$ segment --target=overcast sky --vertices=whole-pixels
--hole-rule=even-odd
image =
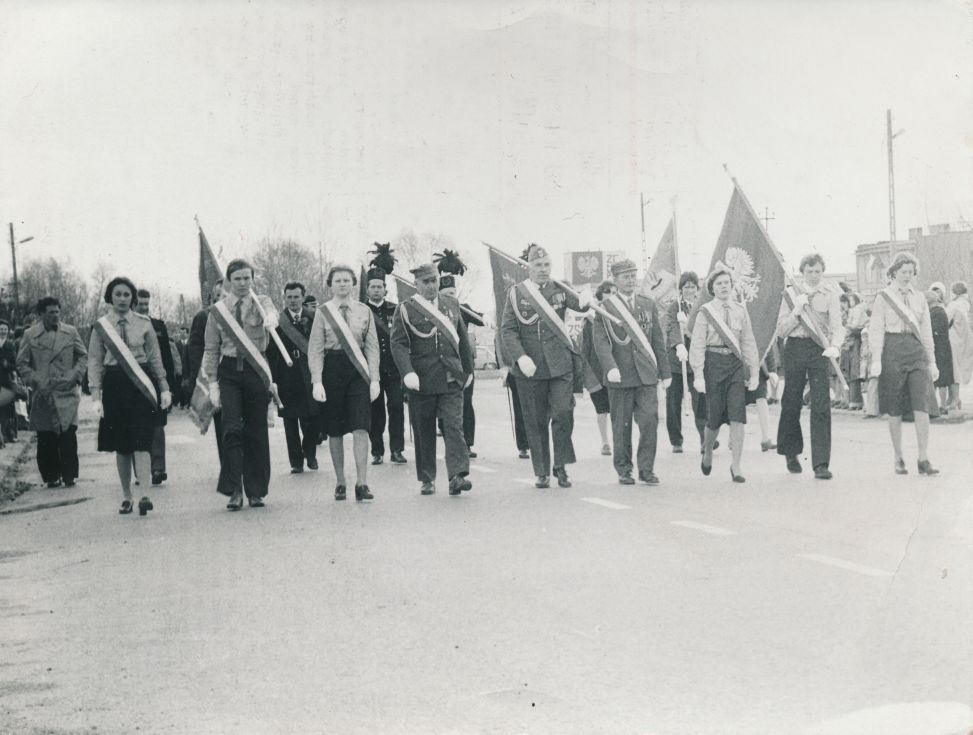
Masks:
[[[737,1],[391,2],[276,3],[150,2],[4,2],[0,11],[0,222],[15,221],[18,237],[34,236],[20,257],[53,256],[69,261],[86,277],[101,258],[138,282],[167,283],[176,291],[196,292],[195,213],[225,257],[248,253],[264,235],[282,235],[358,262],[373,240],[387,241],[404,227],[450,235],[468,260],[483,258],[481,239],[517,252],[530,240],[554,250],[627,249],[636,259],[640,252],[639,192],[650,200],[645,212],[650,255],[675,206],[683,267],[706,268],[732,188],[721,166],[728,163],[756,209],[770,208],[770,234],[791,262],[814,248],[826,256],[830,271],[852,271],[855,245],[888,238],[885,109],[892,108],[895,129],[898,234],[913,226],[973,219],[973,5],[955,0],[804,2]],[[9,248],[3,248],[0,278],[9,279]]]

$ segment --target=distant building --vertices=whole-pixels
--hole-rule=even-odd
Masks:
[[[910,228],[908,240],[884,241],[859,245],[856,250],[857,280],[862,295],[870,300],[886,283],[886,271],[894,256],[900,252],[907,252],[916,256],[920,264],[919,286],[924,289],[937,280],[948,286],[957,279],[969,283],[973,277],[973,230],[952,230],[949,224],[930,225],[926,234],[921,227]]]

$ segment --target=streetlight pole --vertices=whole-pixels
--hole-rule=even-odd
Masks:
[[[12,262],[13,282],[14,304],[11,310],[11,316],[13,320],[18,316],[19,306],[19,286],[17,270],[16,251],[16,244],[19,243],[15,240],[13,223],[9,222],[9,233],[11,249]],[[34,239],[32,235],[19,241],[20,245]]]

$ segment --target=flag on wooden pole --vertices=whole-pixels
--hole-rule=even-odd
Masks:
[[[216,258],[201,227],[199,225],[199,258],[198,275],[200,286],[200,292],[201,302],[204,306],[209,304],[213,287],[223,275]]]
[[[409,298],[417,292],[417,290],[414,285],[407,280],[397,275],[392,274],[396,284],[396,290],[397,302],[400,304]]]
[[[488,245],[493,281],[495,304],[495,310],[494,321],[499,324],[504,308],[504,303],[510,287],[528,278],[527,268],[519,261]]]
[[[657,304],[661,312],[665,310],[668,302],[676,298],[678,289],[678,281],[680,273],[678,263],[675,229],[675,215],[673,215],[657,247],[655,255],[651,258],[640,289],[641,294],[652,298]]]

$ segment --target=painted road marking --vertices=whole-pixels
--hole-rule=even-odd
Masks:
[[[798,554],[797,557],[804,559],[855,572],[868,576],[877,577],[892,577],[894,573],[879,569],[862,565],[838,558],[825,555],[815,554]]]
[[[589,503],[616,510],[624,510],[631,509],[631,506],[621,504],[595,497],[586,497],[580,499]]]
[[[684,521],[672,521],[671,524],[677,526],[693,529],[714,535],[725,536],[735,535],[738,533],[732,530],[695,522],[682,520]]]
[[[487,473],[497,473],[497,470],[492,468],[477,464],[470,464],[470,469],[478,472]]]

